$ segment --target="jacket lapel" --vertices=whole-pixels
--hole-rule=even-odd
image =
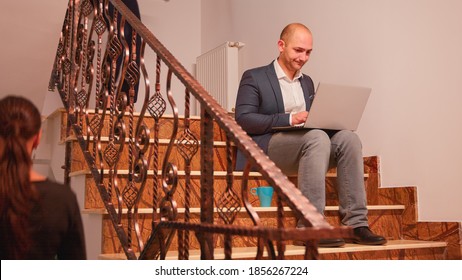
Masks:
[[[274,93],[276,100],[278,109],[278,113],[283,113],[285,112],[282,94],[275,70],[273,65],[274,61],[269,65],[267,67],[267,71],[266,71],[268,79],[270,83]]]
[[[304,75],[302,75],[299,79],[303,92],[305,100],[306,108],[307,112],[308,111],[310,110],[312,101],[314,97],[314,93],[310,88],[308,81],[308,77]]]

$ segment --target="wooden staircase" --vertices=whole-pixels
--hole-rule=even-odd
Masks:
[[[227,259],[262,258],[262,251],[272,259],[292,258],[297,259],[460,259],[460,223],[418,223],[416,189],[412,187],[394,188],[382,188],[379,184],[379,157],[366,157],[364,162],[370,224],[373,230],[389,239],[386,246],[368,246],[348,245],[342,248],[316,250],[316,239],[351,236],[352,229],[339,226],[335,185],[335,170],[330,170],[327,180],[327,204],[326,219],[333,227],[328,224],[309,202],[256,145],[244,131],[141,21],[119,0],[108,0],[115,9],[108,11],[108,1],[69,1],[59,40],[48,89],[57,92],[69,116],[62,110],[47,119],[57,136],[51,143],[50,165],[55,176],[69,181],[78,198],[82,211],[89,259],[118,258],[137,259],[137,248],[143,248],[140,259],[155,259],[161,254],[166,258],[174,257],[179,252],[178,259],[198,259],[197,249],[201,249],[201,259],[223,259],[222,250]],[[257,200],[251,197],[246,188],[270,184],[275,187],[276,195],[272,207],[258,208]],[[261,173],[232,173],[232,147],[239,149]],[[199,103],[201,119],[189,118],[192,97]],[[185,119],[172,119],[164,115],[167,108],[175,115],[181,111],[176,104],[184,105]],[[293,246],[290,240],[309,240],[309,246],[302,247]],[[294,229],[296,218],[312,226],[302,229]],[[145,94],[135,105],[134,99],[138,85]],[[172,82],[184,85],[184,95],[173,86]],[[140,116],[133,114],[136,105],[142,105]],[[127,29],[126,23],[132,27],[131,35],[118,31]],[[145,47],[147,52],[156,55],[155,62],[145,54]],[[92,115],[94,111],[107,113],[105,117]],[[57,169],[64,164],[65,168],[64,176],[56,176],[64,171]],[[159,209],[160,214],[152,213],[152,209]],[[54,145],[57,138],[63,145]],[[181,233],[179,237],[169,233]],[[198,148],[200,152],[193,156]]]
[[[461,259],[461,224],[453,222],[418,222],[417,211],[417,189],[413,187],[387,188],[380,186],[380,161],[377,156],[364,158],[365,182],[369,213],[369,223],[372,230],[388,238],[388,244],[381,246],[369,246],[354,244],[348,244],[339,248],[319,248],[319,259],[419,259]],[[62,144],[68,143],[72,147],[71,170],[71,186],[77,194],[83,215],[89,258],[94,259],[126,259],[125,255],[88,168],[79,145],[73,136],[65,137],[66,114],[63,110],[50,117],[60,130],[60,139]],[[217,126],[214,130],[214,174],[215,202],[226,189],[226,153],[225,134]],[[149,170],[147,185],[138,209],[141,219],[140,224],[143,240],[147,240],[151,231],[152,211],[152,177],[155,171]],[[328,222],[332,225],[339,226],[338,207],[335,185],[336,174],[335,170],[329,170],[326,181],[327,189],[327,204],[325,215]],[[192,159],[192,173],[191,222],[200,222],[200,168],[199,155]],[[233,240],[233,259],[255,259],[256,238],[235,236]],[[178,166],[179,186],[174,196],[179,208],[179,220],[184,214],[184,166],[182,157],[174,150],[170,160]],[[272,207],[258,207],[258,200],[250,195],[252,204],[258,212],[263,225],[276,226],[276,218],[277,212],[276,201],[273,197]],[[163,157],[172,125],[172,118],[162,117],[160,128],[160,158]],[[294,246],[291,242],[287,242],[285,255],[287,259],[303,259],[305,248],[301,246]],[[127,153],[123,152],[118,169],[121,185],[125,184],[128,166]],[[258,172],[250,172],[249,188],[268,184]],[[214,259],[223,259],[223,239],[219,236],[214,239]],[[235,221],[234,225],[253,225],[243,206]],[[191,237],[190,252],[189,259],[200,259],[199,244],[195,237]],[[285,207],[285,227],[294,227],[296,219],[289,208]],[[178,245],[175,238],[165,259],[178,259],[177,252]],[[234,185],[236,193],[240,193],[242,172],[234,172],[235,178]],[[191,129],[194,134],[199,135],[199,119],[191,119]],[[122,225],[127,223],[126,215],[127,209],[122,209]],[[152,127],[153,123],[152,119],[146,117],[145,122],[148,127]],[[215,222],[222,223],[215,210]],[[108,139],[103,137],[101,141],[104,146]],[[289,178],[296,184],[296,178]]]

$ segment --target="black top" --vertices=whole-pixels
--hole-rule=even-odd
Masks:
[[[31,250],[28,259],[71,259],[75,260],[82,259],[86,259],[85,241],[81,216],[76,197],[73,191],[67,186],[47,180],[46,181],[34,182],[39,194],[39,200],[33,209],[31,216],[31,232],[35,244]]]

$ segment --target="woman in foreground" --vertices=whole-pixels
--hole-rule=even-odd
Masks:
[[[85,243],[82,222],[79,207],[75,195],[68,186],[62,185],[52,181],[32,170],[32,162],[31,157],[33,150],[39,145],[41,134],[41,115],[33,103],[22,97],[8,96],[0,100],[0,255],[1,259],[86,259]]]

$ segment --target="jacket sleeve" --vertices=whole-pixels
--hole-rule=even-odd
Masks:
[[[239,86],[236,103],[236,121],[249,135],[257,135],[269,133],[273,131],[273,127],[282,126],[289,126],[289,114],[278,112],[278,105],[274,96],[274,92],[272,89],[267,77],[262,75],[258,79],[258,74],[254,71],[248,70],[243,75]]]

